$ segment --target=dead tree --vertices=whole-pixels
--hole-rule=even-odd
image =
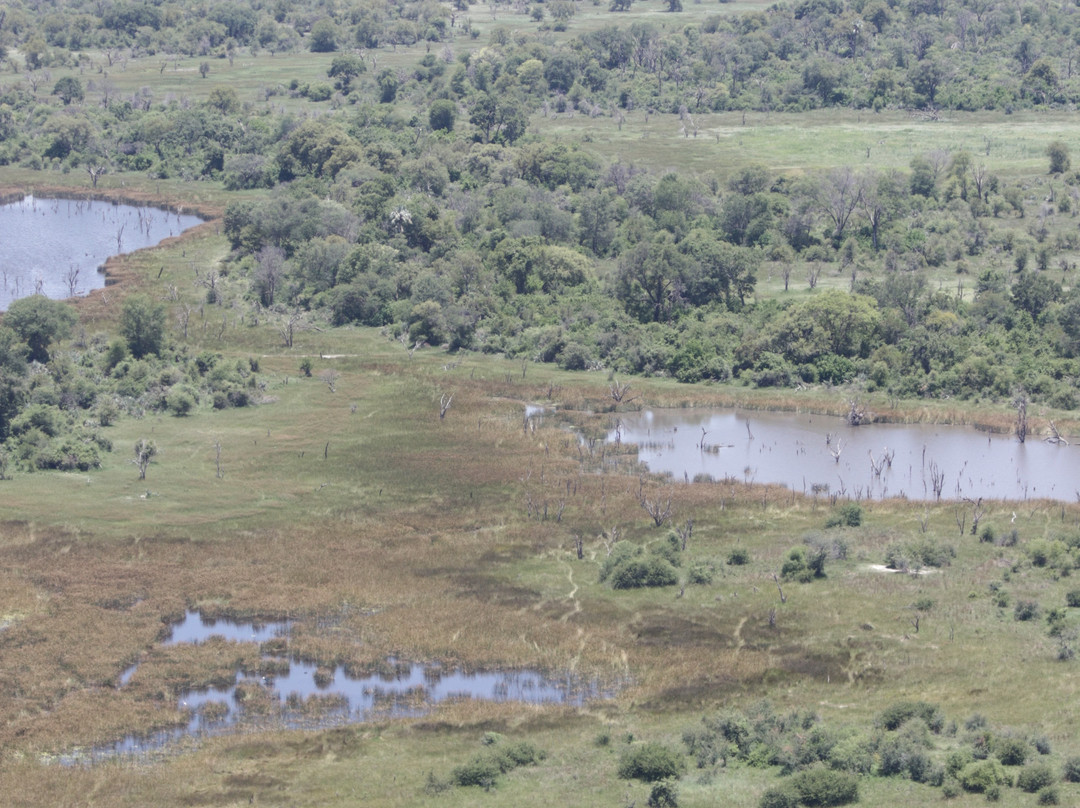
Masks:
[[[983,503],[983,499],[980,496],[976,501],[966,497],[964,501],[970,504],[971,508],[972,522],[970,532],[971,535],[976,535],[977,533],[979,522],[985,511],[985,507]],[[961,533],[964,531],[961,527]]]
[[[786,602],[786,597],[782,589],[778,576],[774,573],[772,577],[778,589],[780,598],[782,604]]]
[[[336,384],[340,376],[339,372],[333,369],[329,369],[324,371],[320,374],[320,378],[326,383],[331,393],[336,392]]]
[[[609,390],[611,398],[616,404],[623,403],[628,403],[636,398],[636,396],[628,398],[626,397],[629,392],[631,385],[628,383],[621,384],[614,378],[612,382],[609,386]]]
[[[681,541],[681,550],[685,551],[692,534],[694,520],[688,518],[682,527],[675,527]]]
[[[107,172],[107,167],[103,165],[89,164],[85,168],[91,180],[93,189],[96,189],[99,178]]]
[[[1049,420],[1049,427],[1051,431],[1051,435],[1045,438],[1045,442],[1066,446],[1070,445],[1068,440],[1063,437],[1053,420]]]
[[[440,420],[444,419],[446,413],[450,407],[454,394],[447,395],[445,393],[441,395],[439,416]]]
[[[147,470],[153,458],[157,453],[156,445],[152,441],[142,438],[135,444],[134,451],[134,457],[131,462],[136,465],[139,471],[139,480],[145,479]]]
[[[640,499],[640,503],[653,520],[656,526],[660,528],[671,515],[671,499],[670,494],[662,505],[659,498],[655,503],[649,500],[647,496],[642,495]]]
[[[285,347],[291,348],[293,345],[295,333],[299,329],[301,318],[299,311],[293,313],[282,323],[278,326]]]
[[[1017,411],[1016,429],[1016,433],[1018,440],[1021,444],[1025,443],[1028,429],[1027,408],[1028,399],[1025,391],[1021,390],[1015,394],[1012,402]]]

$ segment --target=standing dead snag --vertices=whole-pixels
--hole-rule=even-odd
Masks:
[[[340,375],[338,371],[331,369],[327,369],[319,376],[327,385],[331,393],[336,392],[336,385]]]
[[[1012,404],[1016,407],[1017,412],[1016,433],[1018,440],[1021,444],[1025,443],[1028,429],[1028,422],[1026,409],[1028,401],[1027,396],[1025,391],[1021,389],[1015,393]]]
[[[646,496],[642,495],[640,501],[642,506],[654,521],[656,527],[660,527],[671,515],[671,498],[669,494],[666,501],[662,506],[659,500],[653,504]]]
[[[692,535],[693,526],[694,522],[692,518],[687,520],[683,526],[676,528],[677,533],[681,540],[681,550],[685,551],[688,543]]]
[[[440,409],[439,416],[440,420],[444,419],[446,413],[450,407],[454,394],[447,395],[445,393],[441,395],[440,402]]]
[[[620,384],[617,380],[613,378],[612,382],[609,386],[609,392],[612,399],[616,404],[623,403],[628,403],[636,398],[636,396],[627,398],[630,388],[630,383]]]
[[[132,461],[137,467],[139,471],[139,480],[145,479],[147,469],[150,464],[152,459],[157,453],[156,445],[152,441],[142,438],[135,444],[134,451],[134,457]]]

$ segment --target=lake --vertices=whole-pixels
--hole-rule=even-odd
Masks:
[[[638,444],[640,460],[651,470],[687,480],[704,475],[715,479],[734,478],[744,482],[775,483],[809,495],[839,494],[844,497],[877,499],[899,497],[920,500],[976,498],[1021,500],[1044,498],[1072,501],[1080,496],[1080,454],[1075,446],[1050,444],[1031,434],[1023,445],[1013,435],[991,434],[967,427],[920,424],[874,424],[850,427],[843,418],[787,412],[686,410],[682,409],[620,414],[618,427],[609,432],[607,440]]]
[[[13,300],[39,293],[55,300],[84,295],[105,285],[106,277],[99,269],[112,256],[156,245],[168,237],[175,236],[203,221],[200,217],[152,207],[138,207],[105,201],[27,198],[0,206],[0,240],[4,244],[0,256],[0,311],[5,310]]]

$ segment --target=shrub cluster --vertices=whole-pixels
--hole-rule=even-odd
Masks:
[[[453,769],[450,780],[456,786],[479,786],[489,790],[495,785],[499,776],[521,766],[534,765],[546,758],[546,753],[526,741],[504,745],[499,738],[492,743],[485,744],[492,748],[473,757],[470,761]]]
[[[600,582],[610,582],[613,589],[623,589],[670,586],[678,583],[678,575],[675,568],[679,563],[679,545],[675,542],[667,540],[659,543],[648,553],[642,548],[627,541],[617,542],[601,566],[599,577]]]

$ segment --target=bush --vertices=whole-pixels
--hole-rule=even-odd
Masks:
[[[823,548],[808,553],[803,547],[796,547],[791,550],[781,569],[781,576],[786,580],[793,580],[804,583],[808,583],[814,579],[826,577],[824,568],[828,552]]]
[[[655,782],[679,776],[683,768],[683,757],[676,751],[660,743],[650,742],[628,748],[621,756],[618,765],[617,775],[623,779],[636,779],[646,782]]]
[[[903,701],[891,705],[884,710],[879,718],[879,722],[886,730],[895,731],[912,718],[921,718],[933,732],[939,733],[944,725],[944,718],[937,705],[921,701]]]
[[[750,559],[749,551],[744,548],[734,548],[729,553],[727,559],[727,565],[738,566],[749,564]]]
[[[656,556],[646,559],[632,559],[617,567],[611,575],[612,588],[617,589],[670,586],[678,583],[678,576],[674,568],[666,559]]]
[[[1013,766],[1018,766],[1023,765],[1027,758],[1029,747],[1025,741],[1017,738],[999,738],[995,744],[995,753],[998,758],[1004,765]]]
[[[1056,786],[1052,785],[1043,788],[1038,791],[1037,798],[1038,805],[1058,805],[1060,800],[1058,790]]]
[[[486,788],[493,786],[501,770],[495,758],[489,755],[478,755],[467,763],[452,770],[451,781],[457,786],[480,786]]]
[[[1068,607],[1074,607],[1072,608],[1080,607],[1080,590],[1071,590],[1066,595],[1066,603]]]
[[[862,515],[862,511],[861,506],[857,503],[848,503],[844,505],[826,521],[825,528],[842,527],[857,527],[861,525]]]
[[[687,579],[691,584],[706,585],[713,583],[715,569],[712,563],[706,562],[699,562],[692,565],[689,569]]]
[[[1017,602],[1014,608],[1014,619],[1018,621],[1030,621],[1038,618],[1040,614],[1040,609],[1039,605],[1036,601],[1022,600]]]
[[[185,386],[179,386],[169,392],[166,398],[166,405],[169,411],[174,415],[178,417],[182,417],[187,415],[196,408],[197,402],[194,392]]]
[[[1073,756],[1066,759],[1063,770],[1063,779],[1068,782],[1075,783],[1080,782],[1080,757]]]
[[[987,793],[1001,784],[1008,784],[1010,779],[1001,763],[995,759],[987,759],[968,764],[959,773],[958,779],[961,785],[966,791],[980,793]]]
[[[1024,767],[1020,772],[1017,778],[1017,787],[1028,793],[1034,793],[1046,787],[1053,785],[1056,779],[1049,765],[1037,763]]]
[[[835,806],[858,802],[858,787],[856,778],[846,773],[828,769],[817,768],[803,771],[796,774],[791,778],[791,786],[798,795],[800,804],[814,808],[820,806]]]
[[[677,808],[678,804],[677,798],[678,794],[676,782],[668,780],[664,780],[653,784],[647,804],[651,808]]]
[[[786,787],[773,787],[764,792],[759,803],[759,808],[797,808],[798,804],[798,796],[790,789]]]

